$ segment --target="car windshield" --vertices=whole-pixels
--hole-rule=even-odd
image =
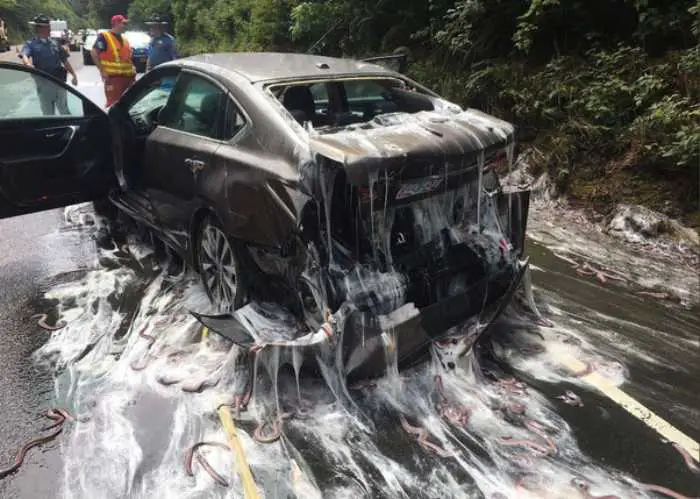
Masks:
[[[413,113],[434,110],[433,101],[426,95],[410,87],[408,83],[402,79],[389,77],[377,78],[358,77],[354,78],[319,80],[270,85],[269,89],[299,123],[309,122],[316,128],[332,128],[367,122],[382,114],[395,113]]]
[[[174,86],[176,78],[175,76],[166,76],[155,82],[146,92],[129,110],[129,114],[132,116],[146,114],[164,106]]]

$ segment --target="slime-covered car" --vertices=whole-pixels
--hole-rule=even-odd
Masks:
[[[523,255],[529,192],[503,192],[495,170],[509,167],[514,149],[514,126],[476,110],[459,108],[403,75],[370,62],[298,54],[236,53],[201,55],[167,63],[146,74],[106,113],[73,89],[24,67],[0,63],[0,138],[7,147],[0,148],[0,216],[8,217],[108,196],[115,206],[150,229],[196,268],[212,301],[226,316],[198,316],[203,323],[240,344],[262,343],[313,348],[326,334],[344,374],[351,379],[382,374],[388,351],[403,369],[423,359],[432,345],[450,344],[444,339],[459,332],[459,352],[468,349],[509,301],[527,268]],[[70,116],[42,116],[33,90],[35,78],[42,85],[62,85],[69,93]],[[277,331],[259,324],[281,324]]]

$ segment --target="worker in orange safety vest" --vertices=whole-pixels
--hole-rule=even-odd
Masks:
[[[114,15],[111,20],[111,30],[100,32],[91,51],[92,58],[103,79],[107,106],[108,107],[115,103],[121,96],[135,81],[136,71],[132,61],[132,53],[127,39],[123,34],[126,28],[128,21],[124,15]]]

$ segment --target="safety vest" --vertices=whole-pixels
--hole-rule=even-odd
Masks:
[[[134,76],[136,73],[131,58],[131,47],[123,34],[121,47],[115,35],[109,31],[105,31],[103,34],[108,46],[107,49],[100,53],[100,58],[103,71],[106,76]]]

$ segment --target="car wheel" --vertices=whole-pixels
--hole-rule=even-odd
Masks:
[[[197,264],[203,285],[210,299],[215,307],[222,312],[231,312],[245,304],[245,282],[241,271],[240,258],[241,252],[240,245],[227,236],[219,222],[210,216],[202,225],[197,238]]]

